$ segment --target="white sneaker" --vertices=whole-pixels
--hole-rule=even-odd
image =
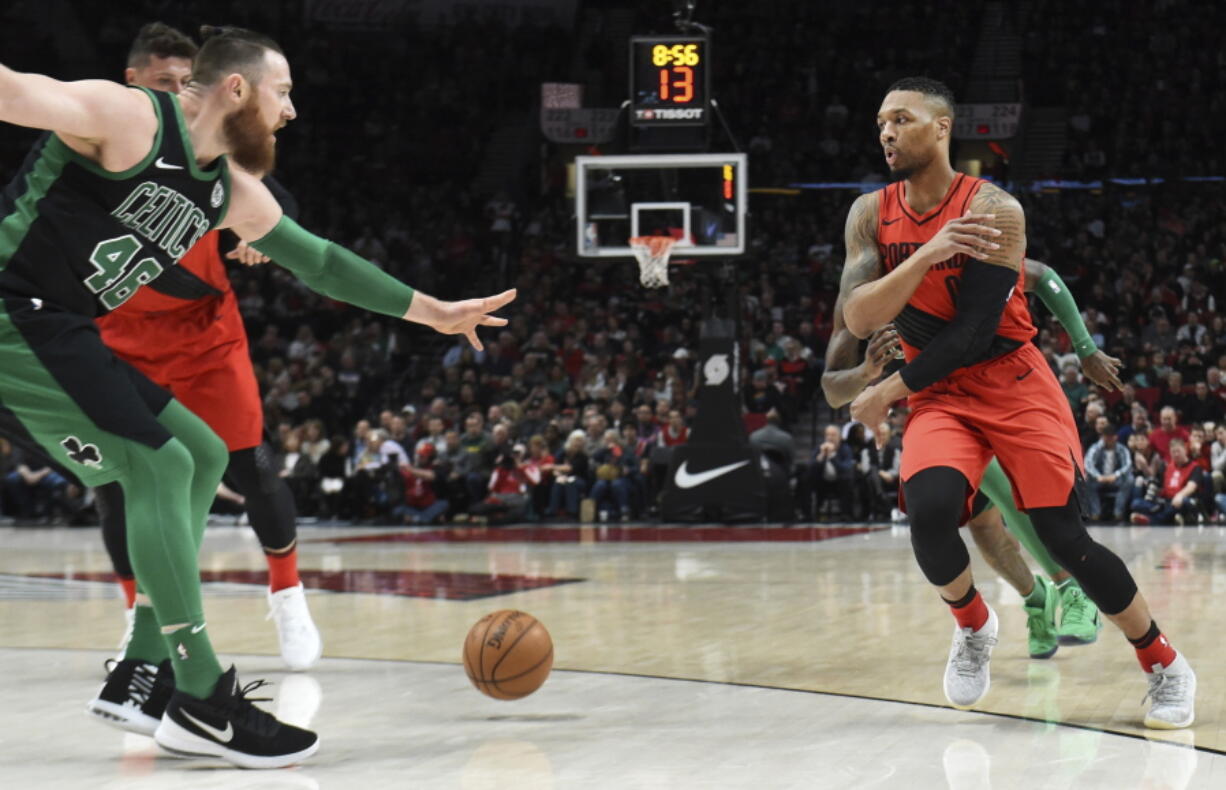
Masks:
[[[997,643],[998,618],[989,605],[987,622],[977,631],[956,627],[944,677],[944,691],[947,698],[954,707],[968,710],[986,694],[990,686],[990,658],[993,646]]]
[[[1153,704],[1144,719],[1145,726],[1154,729],[1180,729],[1190,726],[1194,720],[1194,702],[1197,684],[1196,675],[1182,654],[1176,651],[1176,659],[1166,668],[1154,663],[1149,679],[1149,688],[1145,699],[1153,699]]]
[[[306,601],[304,588],[301,584],[268,594],[269,614],[266,619],[274,620],[278,634],[282,659],[291,670],[300,671],[310,668],[322,654],[322,642],[320,634],[311,617]]]
[[[891,522],[894,524],[905,524],[908,520],[908,516],[900,508],[895,507],[891,509]]]

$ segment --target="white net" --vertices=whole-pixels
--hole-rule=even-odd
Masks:
[[[676,239],[665,236],[644,236],[628,239],[640,267],[640,281],[645,288],[660,288],[668,285],[668,264],[671,251]]]

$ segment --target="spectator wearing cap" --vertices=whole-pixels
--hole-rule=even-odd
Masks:
[[[1160,409],[1160,426],[1150,431],[1149,438],[1151,444],[1164,461],[1170,461],[1169,447],[1172,440],[1176,438],[1185,443],[1191,437],[1187,428],[1178,424],[1176,410],[1170,406]]]
[[[1123,522],[1127,515],[1127,509],[1132,500],[1133,478],[1131,454],[1125,446],[1119,443],[1115,424],[1108,422],[1100,428],[1100,438],[1089,449],[1085,457],[1086,481],[1089,489],[1088,516],[1094,519],[1102,519],[1102,495],[1107,494],[1113,495],[1113,515],[1116,522]]]
[[[446,470],[439,465],[436,447],[432,442],[422,442],[418,446],[412,463],[399,469],[404,482],[404,503],[393,509],[393,516],[410,525],[423,525],[436,523],[446,514],[449,504],[447,500],[438,496],[437,486],[446,476]]]

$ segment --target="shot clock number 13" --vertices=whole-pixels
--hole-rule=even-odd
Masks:
[[[709,43],[705,37],[639,36],[631,38],[631,121],[641,126],[705,125],[708,121],[709,104],[707,67]]]

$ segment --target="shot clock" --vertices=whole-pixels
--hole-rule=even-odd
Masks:
[[[631,124],[635,126],[706,126],[709,121],[709,76],[708,65],[710,50],[708,38],[698,36],[672,35],[668,36],[634,36],[630,42],[630,78]]]

